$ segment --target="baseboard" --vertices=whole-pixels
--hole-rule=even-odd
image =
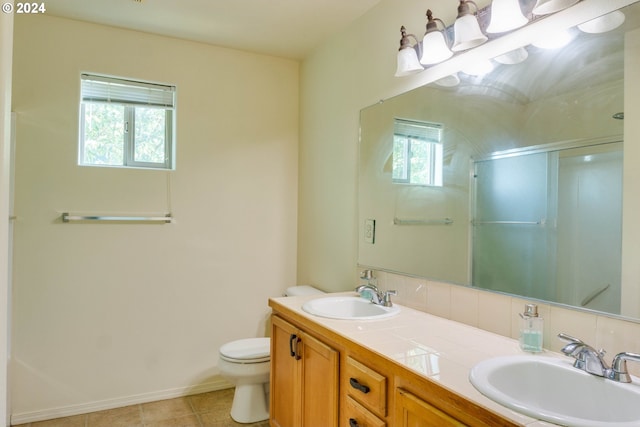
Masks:
[[[11,414],[11,425],[23,424],[40,421],[83,414],[133,405],[174,398],[226,389],[234,386],[224,379],[221,378],[214,381],[194,386],[190,386],[141,394],[119,398],[104,400],[37,411]]]

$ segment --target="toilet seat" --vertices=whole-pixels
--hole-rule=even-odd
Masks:
[[[268,362],[270,359],[270,338],[252,338],[238,340],[222,345],[219,352],[221,359],[234,363],[257,363]]]

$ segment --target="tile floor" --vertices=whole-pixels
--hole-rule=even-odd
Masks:
[[[229,414],[233,397],[233,389],[222,390],[179,398],[141,404],[109,410],[45,421],[22,424],[18,427],[234,427],[238,426],[253,427],[269,427],[269,420],[251,424],[240,424],[232,420]]]

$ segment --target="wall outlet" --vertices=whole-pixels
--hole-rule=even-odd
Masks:
[[[375,220],[373,219],[366,219],[365,222],[364,235],[364,239],[366,243],[374,244],[375,242]]]

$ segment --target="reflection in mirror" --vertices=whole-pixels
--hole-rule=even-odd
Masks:
[[[613,313],[620,313],[622,198],[622,143],[613,143],[586,147],[522,155],[474,162],[475,198],[472,231],[473,251],[472,280],[473,286]]]
[[[622,9],[625,23],[607,32],[568,29],[569,45],[553,50],[527,46],[492,62],[493,70],[481,76],[461,73],[361,110],[359,182],[359,221],[361,232],[375,220],[375,241],[359,239],[359,262],[361,266],[476,287],[621,315],[621,233],[625,38],[640,38],[638,27],[640,2]],[[423,125],[422,134],[409,127]],[[412,168],[420,178],[409,178]]]

